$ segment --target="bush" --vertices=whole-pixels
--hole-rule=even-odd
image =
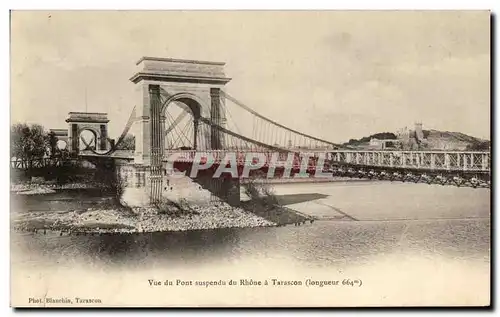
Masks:
[[[118,202],[121,200],[126,184],[125,180],[119,175],[115,161],[110,160],[101,164],[97,164],[93,174],[92,181],[99,185],[104,187],[104,190],[113,193],[115,198]]]
[[[246,194],[250,198],[253,203],[266,206],[280,204],[275,194],[271,184],[267,183],[264,175],[257,174],[249,179],[242,185]]]
[[[175,217],[180,217],[185,215],[189,215],[200,214],[194,210],[190,207],[188,202],[184,199],[180,199],[179,202],[172,201],[167,199],[168,200],[155,203],[153,205],[156,210],[159,214],[163,214]]]

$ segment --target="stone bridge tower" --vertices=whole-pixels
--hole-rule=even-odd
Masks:
[[[108,126],[109,120],[106,113],[75,112],[69,112],[66,122],[68,123],[68,133],[67,148],[70,153],[78,153],[80,144],[80,136],[83,131],[90,131],[94,136],[96,150],[100,150],[103,151],[108,150],[109,145],[108,138]]]
[[[136,137],[134,163],[146,166],[152,166],[153,156],[158,155],[162,156],[164,149],[165,117],[165,110],[171,102],[182,103],[193,116],[194,127],[195,149],[199,123],[198,119],[202,117],[210,120],[217,125],[224,126],[225,122],[224,105],[224,98],[220,98],[220,90],[230,79],[225,76],[224,69],[225,63],[150,57],[143,57],[136,63],[137,69],[135,74],[130,80],[136,84],[136,98],[135,103],[138,117],[132,129]],[[209,136],[211,149],[219,149],[223,147],[222,141],[218,131],[212,128]]]

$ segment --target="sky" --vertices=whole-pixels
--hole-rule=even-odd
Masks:
[[[226,91],[258,112],[288,127],[334,142],[341,142],[383,131],[395,132],[401,128],[422,122],[424,128],[460,132],[487,139],[490,135],[490,14],[485,11],[384,11],[224,11],[13,11],[11,18],[11,122],[41,123],[45,128],[66,128],[65,120],[69,111],[107,112],[110,118],[110,137],[119,137],[134,105],[134,85],[129,79],[135,72],[135,63],[143,56],[165,57],[226,62],[225,73],[233,79],[226,86]],[[248,122],[236,118],[237,124],[245,126]]]

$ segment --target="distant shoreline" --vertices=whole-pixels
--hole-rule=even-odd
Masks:
[[[363,178],[365,179],[353,178],[290,178],[288,179],[270,179],[266,180],[266,183],[273,184],[290,184],[313,183],[325,183],[346,182],[367,182],[374,181],[369,179]]]
[[[22,182],[11,183],[10,188],[11,193],[31,195],[52,193],[57,190],[70,189],[93,189],[102,188],[102,185],[82,182],[72,182],[64,184],[56,184],[55,182],[47,181],[37,182],[26,181]],[[272,184],[292,184],[315,183],[330,183],[353,182],[372,182],[374,181],[369,179],[349,178],[347,177],[343,178],[339,177],[327,178],[293,178],[271,179],[263,179],[265,183]],[[244,179],[241,183],[245,183]]]

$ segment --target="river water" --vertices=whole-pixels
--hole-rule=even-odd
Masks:
[[[490,275],[490,191],[486,189],[461,188],[446,186],[381,182],[321,183],[274,185],[275,194],[287,207],[318,218],[315,222],[297,226],[211,230],[190,232],[89,236],[60,236],[55,233],[46,234],[11,233],[11,255],[13,286],[13,297],[22,303],[30,296],[49,292],[53,296],[76,296],[97,297],[109,305],[203,305],[214,306],[319,305],[323,306],[438,305],[485,305],[489,303]],[[246,279],[270,281],[274,278],[286,280],[359,280],[364,284],[360,287],[250,286],[212,286],[207,288],[177,285],[177,281],[210,280],[224,281]],[[150,286],[148,280],[173,281],[173,286]]]

